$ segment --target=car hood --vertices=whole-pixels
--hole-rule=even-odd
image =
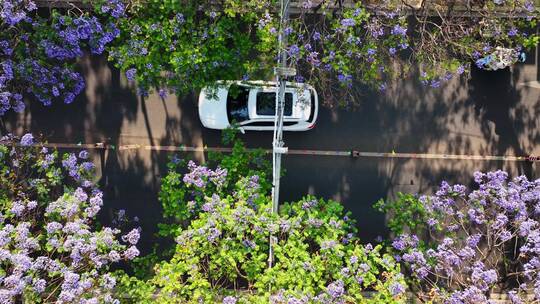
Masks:
[[[227,89],[223,88],[219,88],[214,90],[210,90],[203,88],[199,96],[198,107],[199,117],[201,122],[205,127],[213,129],[225,129],[230,125],[227,117],[227,106],[226,102],[227,96]]]

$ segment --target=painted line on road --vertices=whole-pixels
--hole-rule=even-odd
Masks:
[[[353,150],[349,151],[321,150],[300,150],[290,149],[287,154],[294,155],[334,156],[342,156],[356,158],[364,157],[369,158],[428,159],[459,160],[496,161],[508,161],[517,162],[521,161],[540,162],[540,156],[516,156],[506,155],[502,156],[482,155],[437,154],[421,153],[405,153],[391,152],[387,153],[375,152],[365,152]],[[41,146],[52,148],[77,149],[83,149],[90,150],[94,149],[109,150],[116,150],[121,151],[142,149],[154,151],[183,152],[223,152],[228,153],[232,151],[232,148],[220,147],[201,147],[177,146],[156,146],[133,144],[120,145],[118,146],[106,143],[84,144],[80,143],[76,144],[60,143],[46,143]],[[255,149],[249,148],[248,151],[261,150],[268,154],[272,153],[272,149]]]
[[[376,152],[346,151],[320,150],[288,150],[287,154],[296,155],[307,155],[330,156],[343,156],[357,158],[361,157],[382,158],[396,158],[419,159],[436,159],[459,160],[471,160],[494,161],[540,161],[540,157],[518,156],[501,156],[479,155],[438,154],[412,153],[399,153],[395,152],[385,153]],[[146,150],[178,152],[231,152],[232,148],[208,147],[167,146],[145,146]],[[268,154],[272,153],[272,149],[263,149],[264,152]],[[252,151],[257,149],[247,149]]]

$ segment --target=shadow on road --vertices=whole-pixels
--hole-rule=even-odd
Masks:
[[[291,149],[306,149],[378,152],[398,152],[487,155],[517,155],[540,154],[539,90],[516,84],[536,79],[536,65],[517,65],[512,71],[486,72],[473,70],[470,79],[456,78],[437,89],[425,87],[410,78],[397,81],[384,93],[370,91],[358,86],[359,108],[352,110],[321,108],[317,128],[308,132],[284,133],[285,144]],[[51,142],[72,143],[86,143],[105,142],[115,146],[128,144],[151,145],[220,146],[220,132],[202,128],[198,118],[195,94],[181,97],[172,96],[162,99],[155,94],[145,98],[136,97],[134,89],[120,72],[107,64],[105,58],[86,58],[79,64],[87,82],[86,92],[70,105],[58,103],[47,108],[35,102],[21,115],[10,114],[2,119],[6,131],[20,134],[29,130],[36,134],[40,133]],[[481,170],[505,169],[514,175],[523,173],[531,177],[537,176],[536,167],[526,163],[465,161],[329,157],[323,156],[315,157],[286,155],[284,159],[285,176],[282,181],[281,196],[286,201],[296,200],[309,193],[326,198],[341,201],[353,214],[357,221],[361,237],[367,241],[386,233],[383,216],[370,207],[379,198],[392,199],[398,191],[411,192],[431,192],[443,179],[468,184],[474,171]],[[92,154],[100,169],[100,184],[105,192],[106,206],[101,219],[105,223],[112,222],[115,210],[126,209],[129,216],[138,216],[141,220],[143,249],[149,249],[155,240],[156,223],[161,220],[161,206],[157,199],[160,179],[166,172],[166,162],[171,153],[141,149],[115,150]],[[271,148],[272,134],[252,132],[241,136],[250,147]],[[204,154],[191,155],[198,160],[204,160]]]

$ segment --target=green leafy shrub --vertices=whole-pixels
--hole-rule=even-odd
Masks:
[[[192,189],[199,190],[198,201],[188,204],[184,201],[179,201],[186,215],[185,225],[170,225],[170,235],[175,235],[177,244],[171,257],[156,265],[154,277],[146,280],[125,277],[119,280],[119,291],[130,295],[144,303],[218,303],[320,303],[400,303],[404,301],[404,282],[399,266],[390,255],[383,253],[383,246],[361,245],[356,237],[354,223],[345,212],[342,205],[333,201],[318,200],[313,197],[306,197],[298,202],[282,204],[279,214],[273,214],[267,188],[261,185],[266,182],[257,175],[245,176],[234,173],[229,175],[218,168],[212,170],[190,162],[184,176],[175,175],[177,184],[162,189],[162,196],[167,189],[186,188],[183,195]],[[275,237],[273,266],[268,268],[270,236]],[[364,291],[374,292],[368,299],[364,297]]]
[[[239,181],[237,194],[221,197],[215,195],[207,198],[199,217],[191,222],[189,227],[179,231],[175,253],[171,260],[159,264],[152,282],[159,288],[157,302],[195,303],[202,301],[206,303],[218,302],[225,297],[233,297],[240,303],[289,303],[295,299],[307,299],[314,303],[358,302],[373,303],[397,303],[402,299],[401,295],[404,290],[401,274],[392,257],[381,253],[381,247],[361,246],[355,237],[353,224],[343,213],[343,208],[338,202],[317,200],[309,196],[298,202],[284,205],[279,215],[272,214],[269,199],[263,196],[255,207],[248,203],[256,192],[252,189],[257,186],[253,179],[244,178]],[[275,260],[272,268],[268,268],[269,239],[272,234],[276,239],[274,250]],[[365,299],[360,292],[367,290],[376,291],[372,299]]]
[[[391,201],[385,201],[381,199],[373,206],[378,210],[389,215],[387,222],[387,225],[393,233],[398,235],[404,233],[404,228],[415,232],[426,227],[427,213],[424,205],[419,201],[417,196],[410,194],[398,193],[396,199]]]
[[[223,195],[236,191],[236,182],[243,176],[258,176],[259,184],[261,193],[267,193],[272,188],[268,178],[271,174],[271,166],[263,150],[248,150],[241,141],[235,140],[233,136],[234,143],[231,154],[219,153],[209,153],[209,160],[207,166],[200,166],[188,161],[186,171],[186,162],[174,157],[168,165],[168,174],[163,178],[159,196],[164,212],[164,217],[173,223],[160,225],[160,233],[164,236],[175,236],[174,231],[178,225],[185,227],[198,213],[200,206],[205,203],[205,197],[210,197],[215,193]]]

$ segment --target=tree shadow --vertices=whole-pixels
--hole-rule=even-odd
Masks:
[[[525,103],[521,102],[519,93],[516,89],[516,84],[514,79],[519,77],[517,75],[513,75],[509,68],[496,72],[483,71],[475,67],[472,71],[472,75],[469,85],[469,99],[467,102],[474,105],[476,115],[481,119],[482,125],[481,130],[485,138],[491,142],[490,153],[498,155],[507,155],[505,154],[525,156],[529,155],[526,149],[530,148],[530,142],[538,140],[538,133],[528,134],[525,143],[520,142],[520,138],[525,130],[525,125],[531,125],[535,124],[536,118],[530,117]],[[529,162],[520,162],[518,168],[518,173],[532,176],[532,164]]]
[[[442,154],[493,155],[539,153],[539,91],[519,84],[536,78],[536,67],[515,66],[511,71],[493,72],[472,71],[471,78],[457,77],[438,89],[423,86],[413,77],[396,81],[386,92],[376,92],[354,83],[361,105],[354,110],[321,108],[316,128],[306,132],[288,132],[284,134],[285,145],[291,149],[309,149],[342,151],[430,153]],[[109,65],[104,57],[91,57],[81,60],[80,68],[87,81],[86,91],[71,105],[57,103],[48,108],[34,102],[20,115],[10,114],[2,119],[6,131],[19,134],[27,130],[44,135],[50,142],[71,143],[108,142],[109,150],[92,153],[99,167],[100,183],[105,192],[105,206],[100,219],[105,224],[112,223],[117,209],[126,209],[129,216],[139,216],[142,232],[143,249],[147,250],[155,241],[156,224],[162,221],[160,204],[157,198],[161,177],[166,174],[168,157],[176,153],[144,148],[147,146],[221,146],[221,132],[203,128],[199,121],[195,94],[179,97],[172,95],[164,99],[154,94],[146,98],[139,98],[120,71]],[[379,198],[392,199],[398,191],[431,193],[442,180],[469,184],[474,171],[505,169],[513,175],[523,173],[533,177],[535,172],[530,164],[498,161],[466,161],[435,159],[348,158],[344,157],[284,155],[283,166],[286,172],[281,185],[281,201],[294,201],[309,193],[328,199],[339,199],[357,221],[361,237],[366,241],[387,233],[383,216],[370,208]],[[239,137],[250,147],[271,148],[272,132],[249,132]],[[204,160],[204,154],[182,154],[200,161]],[[137,144],[140,148],[119,150],[119,146]]]
[[[345,151],[355,150],[369,152],[380,152],[476,155],[488,156],[497,155],[528,156],[540,142],[538,134],[538,93],[527,87],[517,85],[525,80],[533,80],[537,77],[522,65],[517,65],[510,71],[484,72],[473,69],[470,77],[456,77],[439,88],[426,87],[418,83],[415,76],[395,82],[386,93],[375,92],[358,85],[360,105],[356,110],[342,109],[321,109],[317,127],[310,132],[287,133],[283,136],[289,149],[315,149]],[[328,198],[338,198],[357,220],[361,236],[368,240],[387,231],[381,216],[374,214],[371,206],[378,198],[393,199],[398,192],[421,193],[432,193],[443,180],[453,183],[472,184],[473,171],[507,170],[512,175],[524,174],[532,179],[536,176],[531,163],[526,162],[431,159],[403,159],[361,158],[354,160],[337,157],[318,157],[284,156],[284,163],[287,173],[282,184],[282,198],[289,200],[295,200],[308,193]],[[249,141],[258,141],[260,136],[253,135]],[[265,141],[271,143],[271,138],[265,137]]]

